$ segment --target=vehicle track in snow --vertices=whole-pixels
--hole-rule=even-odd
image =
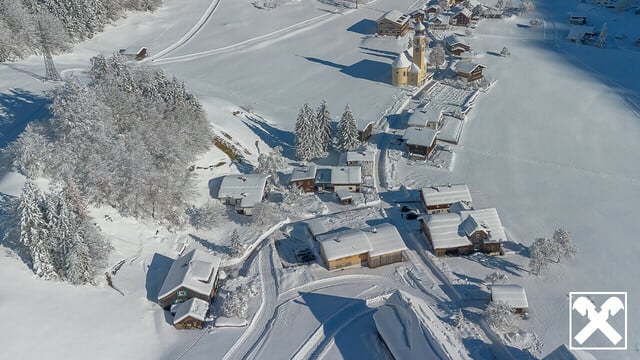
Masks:
[[[334,13],[326,13],[303,21],[269,33],[222,47],[179,56],[165,58],[154,60],[152,64],[159,65],[164,65],[173,63],[190,61],[210,56],[242,49],[272,40],[278,40],[287,36],[293,36],[299,32],[311,29],[311,25],[316,25],[322,23],[324,19],[331,17]]]
[[[213,0],[200,19],[196,23],[185,35],[175,42],[166,48],[158,52],[154,55],[142,61],[143,62],[153,61],[162,57],[181,47],[190,42],[201,29],[206,25],[217,8],[222,0]]]

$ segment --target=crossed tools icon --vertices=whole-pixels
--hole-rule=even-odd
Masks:
[[[583,316],[587,316],[590,322],[573,338],[581,345],[594,334],[596,330],[600,330],[615,346],[622,340],[622,336],[607,322],[610,316],[615,316],[621,310],[625,309],[624,303],[616,296],[609,297],[600,307],[600,312],[596,311],[596,306],[586,297],[580,295],[573,303],[572,309],[575,310]]]

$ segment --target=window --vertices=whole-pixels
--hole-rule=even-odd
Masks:
[[[173,301],[173,304],[177,304],[182,303],[186,300],[183,299],[177,299]]]
[[[177,294],[177,296],[181,297],[186,296],[187,296],[187,291],[178,291]]]

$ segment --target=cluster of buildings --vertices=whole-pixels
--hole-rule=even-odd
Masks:
[[[448,185],[422,188],[420,192],[422,204],[426,211],[426,215],[420,217],[421,227],[431,246],[436,256],[459,255],[465,255],[478,251],[492,255],[497,255],[501,253],[501,243],[508,239],[496,208],[478,209],[473,208],[471,195],[468,186],[462,184]]]

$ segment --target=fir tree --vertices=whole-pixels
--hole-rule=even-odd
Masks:
[[[607,30],[607,25],[608,24],[604,23],[597,40],[597,46],[602,48],[606,46]]]
[[[23,189],[22,195],[19,207],[21,212],[20,229],[20,242],[26,251],[31,262],[31,267],[36,275],[45,279],[53,279],[57,278],[54,264],[55,260],[54,247],[51,243],[49,236],[49,227],[47,223],[48,214],[48,210],[44,199],[37,187],[33,182],[27,181]]]
[[[351,151],[356,149],[360,145],[359,138],[358,140],[359,135],[355,120],[348,105],[347,105],[340,121],[338,125],[337,146],[340,151]]]
[[[301,109],[298,116],[295,127],[296,143],[296,158],[301,161],[307,161],[314,158],[320,157],[322,154],[322,143],[321,145],[322,136],[318,136],[318,126],[315,114],[311,108],[310,103],[305,103]]]
[[[245,249],[244,250],[244,245],[241,240],[240,236],[237,229],[234,229],[231,236],[231,247],[233,254],[233,255],[238,256],[243,254]]]
[[[328,106],[325,100],[323,100],[317,111],[318,127],[322,136],[322,147],[324,151],[328,151],[330,149],[332,137],[331,117]]]

